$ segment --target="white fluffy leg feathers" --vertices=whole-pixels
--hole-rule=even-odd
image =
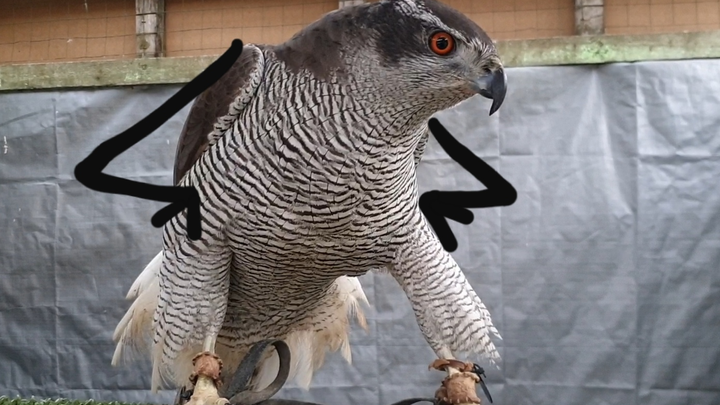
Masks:
[[[299,386],[306,388],[310,386],[315,372],[323,365],[326,353],[339,351],[349,364],[352,360],[349,338],[351,317],[366,331],[367,325],[361,304],[369,305],[368,301],[358,279],[354,277],[341,277],[336,280],[333,288],[325,301],[315,315],[298,323],[297,328],[282,338],[290,348],[292,362],[289,379],[294,379]],[[153,320],[159,293],[159,281],[158,276],[163,256],[161,251],[151,260],[132,285],[127,295],[127,299],[133,302],[115,329],[113,336],[116,346],[112,361],[113,366],[151,356],[154,361],[160,360],[152,352]],[[189,376],[194,372],[193,358],[202,348],[196,347],[187,349],[180,353],[170,373],[175,377],[169,380],[153,366],[152,387],[153,391],[167,385],[187,384]],[[258,373],[253,379],[250,386],[254,390],[260,390],[266,387],[273,381],[279,370],[279,359],[276,351],[272,350],[258,365]],[[251,347],[250,342],[241,350],[231,349],[218,340],[215,350],[228,367],[236,367],[244,354]]]
[[[350,320],[354,317],[356,321],[367,332],[367,325],[361,304],[369,305],[368,301],[357,277],[342,277],[336,280],[334,290],[328,297],[326,302],[321,306],[322,310],[313,317],[304,321],[298,329],[290,333],[283,339],[290,348],[292,362],[288,379],[294,379],[298,386],[307,389],[311,384],[314,374],[324,363],[326,353],[339,351],[345,360],[351,365],[352,357],[349,338],[350,334]],[[279,367],[279,359],[277,354],[274,350],[258,367],[258,373],[251,383],[251,387],[256,390],[262,389],[269,385],[277,374]]]
[[[161,251],[154,257],[137,278],[127,294],[126,299],[134,301],[117,326],[113,334],[113,341],[117,344],[112,360],[112,365],[116,366],[126,361],[132,361],[145,355],[152,343],[152,325],[159,292],[159,285],[157,277],[162,262],[163,254]]]
[[[161,353],[157,348],[153,349],[153,337],[154,315],[158,303],[159,289],[159,282],[158,275],[162,264],[163,252],[159,252],[148,264],[134,282],[128,292],[125,299],[132,300],[132,304],[116,327],[112,337],[116,345],[111,364],[115,366],[149,358],[154,362],[151,383],[151,388],[154,393],[162,387],[178,385],[178,379],[170,377],[174,375],[182,376],[182,384],[186,383],[193,370],[193,358],[203,348],[199,347],[188,348],[180,353],[174,362],[175,370],[160,369],[158,365]]]

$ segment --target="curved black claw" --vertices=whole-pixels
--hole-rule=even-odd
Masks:
[[[484,369],[477,364],[473,364],[473,367],[472,372],[478,376],[481,387],[484,393],[488,399],[490,403],[494,403],[488,389],[483,379],[484,378],[486,378]]]
[[[254,373],[258,363],[268,346],[272,345],[275,340],[263,340],[253,345],[250,349],[237,368],[233,376],[228,385],[223,388],[220,393],[221,397],[229,398],[246,389]]]
[[[183,405],[189,401],[193,394],[194,390],[192,389],[187,389],[187,388],[183,386],[178,391],[175,398],[174,405]]]
[[[436,405],[440,404],[438,400],[434,398],[412,398],[403,400],[394,403],[390,405],[412,405],[419,402],[429,402],[435,405]]]
[[[255,405],[324,405],[322,404],[293,400],[283,399],[267,399],[269,400],[261,401]],[[411,405],[415,404],[419,402],[429,402],[435,405],[439,405],[438,400],[433,398],[410,398],[391,404],[392,405]]]
[[[290,351],[288,346],[283,340],[264,340],[253,345],[238,367],[232,379],[222,394],[223,397],[228,398],[232,405],[255,405],[267,400],[280,390],[288,378],[290,369]],[[270,385],[261,391],[256,392],[247,390],[249,383],[264,352],[270,345],[274,345],[279,357],[279,367],[278,374]]]
[[[284,399],[269,399],[258,403],[255,405],[325,405],[323,404],[315,403],[300,401]]]

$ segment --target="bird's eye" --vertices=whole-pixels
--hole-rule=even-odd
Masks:
[[[455,40],[449,33],[442,31],[439,32],[434,33],[430,36],[429,45],[431,50],[435,53],[442,56],[448,55],[451,51],[452,52],[455,46]]]

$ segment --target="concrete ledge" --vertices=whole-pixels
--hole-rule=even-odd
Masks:
[[[612,35],[560,37],[543,39],[498,41],[499,53],[508,67],[597,64],[654,60],[666,60],[720,58],[720,31],[643,35]],[[12,65],[0,65],[0,92],[68,88],[107,87],[160,84],[187,83],[219,56],[211,56],[112,60]]]
[[[670,60],[720,58],[720,30],[703,32],[639,35],[616,35],[578,36],[542,39],[499,41],[497,45],[500,55],[507,66],[534,66],[596,64],[658,60]]]
[[[45,63],[14,65],[0,65],[0,92],[8,91],[70,88],[109,87],[156,84],[186,83],[191,80],[216,59],[219,55],[210,56],[109,60],[52,63]]]

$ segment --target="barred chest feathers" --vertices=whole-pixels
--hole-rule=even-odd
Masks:
[[[288,264],[312,262],[312,266],[346,268],[351,262],[355,268],[364,255],[374,266],[389,262],[391,251],[382,251],[411,229],[406,224],[413,221],[417,197],[413,152],[424,130],[423,123],[413,114],[415,110],[400,106],[395,110],[377,110],[352,83],[319,81],[308,74],[290,74],[280,62],[268,63],[264,78],[251,102],[226,135],[220,139],[207,156],[223,159],[209,164],[223,169],[215,172],[231,200],[227,232],[237,237],[233,249],[238,257],[248,257],[248,251],[265,251],[265,260]],[[275,254],[267,254],[267,245],[276,246]],[[272,61],[272,55],[266,55],[266,61]]]

